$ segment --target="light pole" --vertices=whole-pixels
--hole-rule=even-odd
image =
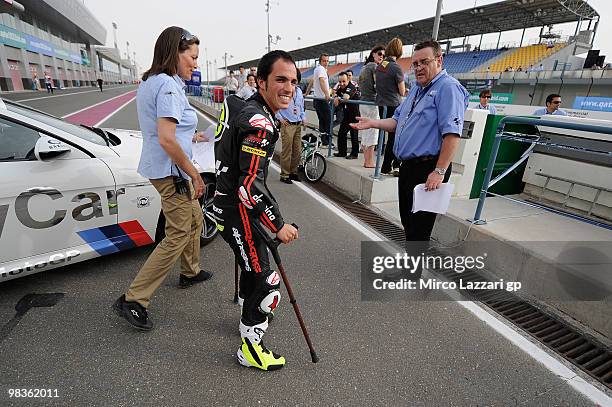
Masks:
[[[266,4],[267,24],[267,52],[269,53],[271,49],[270,46],[271,35],[270,34],[270,19],[269,15],[270,7],[270,0],[266,0]]]
[[[351,24],[352,26],[353,22],[352,20],[348,20],[347,25],[348,23],[348,36],[350,36]]]
[[[129,61],[130,56],[129,47],[129,41],[126,41],[127,57],[128,63]]]
[[[444,0],[438,0],[437,4],[436,17],[435,17],[433,30],[432,37],[435,40],[439,39],[438,38],[438,33],[440,22],[442,6],[442,1]]]
[[[114,22],[112,22],[113,29],[114,43],[114,48],[117,49],[118,49],[117,40],[117,31],[116,33],[117,28],[117,24]]]

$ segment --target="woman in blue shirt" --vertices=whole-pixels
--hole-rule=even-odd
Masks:
[[[138,168],[139,174],[148,179],[160,194],[162,209],[166,219],[165,237],[156,247],[138,273],[126,293],[117,300],[113,307],[116,313],[124,318],[137,329],[152,330],[152,323],[148,317],[147,309],[154,291],[158,288],[180,256],[181,262],[180,288],[186,288],[195,283],[207,280],[212,274],[199,269],[200,258],[199,237],[202,226],[202,214],[198,199],[203,194],[204,184],[191,159],[191,142],[203,136],[194,133],[197,123],[196,112],[189,104],[184,91],[184,80],[189,80],[197,65],[199,50],[199,39],[180,27],[169,27],[162,32],[156,41],[152,66],[144,74],[137,93],[137,106],[139,122],[143,139],[142,151]]]

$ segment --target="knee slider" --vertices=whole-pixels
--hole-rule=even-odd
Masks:
[[[265,285],[266,287],[265,294],[259,303],[259,310],[265,314],[269,314],[273,312],[276,308],[280,302],[281,296],[279,289],[280,285],[280,277],[276,271],[272,271],[265,279]]]

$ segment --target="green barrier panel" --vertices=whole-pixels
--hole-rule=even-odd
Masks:
[[[486,123],[470,196],[470,199],[479,197],[481,192],[498,124],[505,115],[488,115]],[[494,166],[492,178],[500,174],[515,163],[529,146],[529,144],[510,140],[502,140],[500,146],[496,162]],[[503,195],[517,194],[522,192],[524,186],[522,179],[526,161],[489,189],[491,192]],[[536,129],[533,125],[513,124],[506,124],[505,131],[511,132],[517,132],[525,134],[538,134]]]

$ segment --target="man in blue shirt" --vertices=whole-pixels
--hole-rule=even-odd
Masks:
[[[282,144],[280,181],[290,185],[295,181],[300,181],[297,172],[301,154],[301,127],[305,117],[304,98],[299,83],[301,80],[301,74],[298,69],[297,76],[298,86],[295,86],[294,98],[290,101],[288,108],[277,111],[276,118],[281,122],[281,136]]]
[[[546,115],[558,115],[567,116],[567,112],[559,108],[562,103],[561,96],[558,94],[549,94],[546,99],[546,107],[538,109],[534,111],[533,115],[541,116]]]
[[[490,114],[496,115],[496,109],[493,105],[489,103],[491,99],[492,95],[490,90],[486,89],[486,90],[481,91],[479,95],[480,101],[478,105],[477,104],[477,109],[486,110],[488,110]]]
[[[442,51],[437,41],[429,40],[416,45],[412,58],[416,81],[406,98],[396,110],[392,118],[384,119],[373,119],[358,117],[359,123],[353,125],[356,129],[378,128],[396,133],[393,151],[401,162],[398,189],[400,215],[407,241],[429,241],[436,217],[435,213],[420,211],[412,214],[413,194],[416,185],[424,183],[426,191],[431,191],[439,188],[442,182],[447,182],[450,176],[452,159],[459,143],[459,137],[463,129],[464,113],[468,104],[469,93],[458,81],[447,74],[442,68]]]

